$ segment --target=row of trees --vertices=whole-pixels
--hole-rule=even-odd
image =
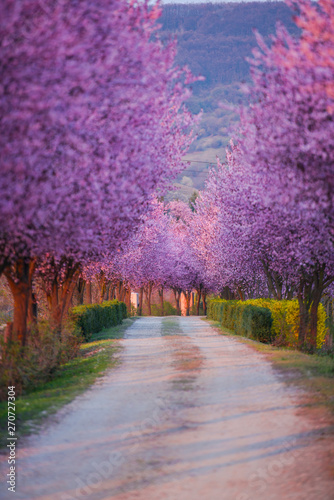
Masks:
[[[0,272],[5,274],[14,298],[13,332],[16,339],[25,345],[27,334],[27,319],[34,318],[32,284],[36,279],[42,282],[54,325],[59,334],[75,286],[82,272],[92,266],[100,267],[120,250],[141,222],[142,218],[151,208],[152,197],[163,193],[183,167],[181,159],[191,142],[192,117],[182,105],[189,92],[185,86],[192,81],[191,73],[174,67],[175,44],[162,44],[157,36],[155,22],[161,11],[147,2],[126,2],[122,0],[91,0],[75,1],[3,0],[0,6],[0,176]]]
[[[334,6],[332,0],[320,0],[318,4],[302,0],[295,3],[299,10],[296,21],[302,32],[299,41],[292,38],[280,25],[269,49],[258,34],[258,47],[251,62],[253,85],[249,88],[250,102],[248,107],[241,109],[241,122],[227,155],[227,162],[211,173],[205,190],[197,203],[199,251],[209,273],[211,286],[216,289],[223,283],[243,297],[268,293],[277,299],[298,297],[300,311],[299,346],[315,348],[316,340],[318,305],[324,292],[332,293],[334,277],[334,249],[333,245],[334,227],[334,92]]]
[[[241,121],[227,154],[226,163],[211,171],[205,189],[196,201],[193,212],[186,204],[175,202],[164,205],[154,201],[150,217],[144,217],[141,228],[120,252],[104,260],[101,277],[109,283],[140,289],[141,301],[144,292],[149,305],[153,287],[158,288],[163,299],[163,288],[173,288],[177,305],[182,291],[189,303],[191,291],[195,289],[205,297],[208,292],[218,293],[227,298],[238,297],[270,296],[279,299],[298,297],[300,313],[299,343],[301,348],[316,349],[318,305],[325,292],[332,293],[334,278],[333,226],[334,160],[334,62],[334,6],[330,0],[321,0],[317,6],[306,0],[300,0],[295,4],[299,9],[296,21],[302,32],[299,40],[292,38],[282,26],[278,26],[270,48],[257,36],[259,46],[251,60],[253,85],[249,89],[249,106],[240,110]]]
[[[240,110],[241,121],[227,154],[226,163],[211,171],[205,189],[196,201],[194,212],[179,202],[164,206],[158,204],[143,232],[132,241],[120,274],[130,283],[151,293],[152,286],[173,288],[176,292],[183,291],[186,297],[191,289],[216,292],[227,298],[238,297],[242,300],[248,297],[269,296],[279,299],[297,297],[299,302],[300,316],[299,343],[301,348],[316,349],[318,305],[325,292],[332,294],[334,278],[333,226],[334,160],[334,62],[334,4],[328,0],[321,0],[317,6],[306,0],[294,3],[299,10],[295,21],[302,30],[300,40],[293,39],[282,26],[278,27],[269,49],[258,34],[258,47],[251,62],[253,86],[249,87],[249,106]]]
[[[178,314],[180,314],[180,300],[182,292],[186,300],[187,315],[189,313],[191,293],[195,288],[197,292],[197,310],[201,297],[205,308],[207,290],[205,280],[205,272],[190,241],[194,214],[189,206],[183,202],[175,201],[165,204],[161,202],[155,201],[149,216],[144,217],[140,230],[131,238],[121,252],[116,253],[105,261],[102,265],[99,276],[99,285],[101,290],[110,290],[111,296],[115,295],[122,299],[131,289],[139,291],[140,296],[138,313],[141,315],[144,297],[146,299],[149,314],[151,314],[151,300],[153,289],[158,291],[163,311],[164,290],[173,289]],[[96,276],[96,271],[94,267],[86,269],[87,275]]]
[[[300,309],[300,347],[315,348],[318,304],[325,291],[332,291],[334,276],[333,230],[334,84],[334,6],[330,0],[320,0],[317,6],[306,0],[298,0],[299,13],[296,21],[302,32],[299,40],[292,39],[283,27],[279,27],[269,49],[258,35],[259,48],[251,61],[253,84],[249,89],[249,107],[241,109],[240,126],[227,153],[227,162],[211,172],[205,189],[191,208],[179,202],[164,204],[155,200],[157,193],[161,196],[182,168],[181,158],[192,139],[188,131],[194,120],[181,105],[187,95],[184,84],[193,81],[188,71],[174,68],[175,46],[161,44],[155,33],[155,23],[159,10],[142,3],[128,5],[121,0],[48,3],[47,7],[36,0],[7,1],[0,5],[1,65],[0,107],[1,175],[0,210],[3,216],[0,228],[0,263],[14,296],[14,332],[20,343],[25,344],[28,318],[33,319],[32,279],[42,284],[56,331],[60,331],[74,288],[83,280],[99,279],[102,299],[108,287],[111,294],[135,288],[150,301],[153,288],[158,288],[162,302],[164,288],[173,288],[177,305],[183,292],[189,305],[191,291],[195,289],[204,299],[209,291],[224,294],[228,297],[272,296],[278,299],[298,297]]]

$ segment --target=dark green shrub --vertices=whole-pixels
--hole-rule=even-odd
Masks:
[[[87,342],[93,333],[97,333],[105,329],[122,323],[122,320],[127,317],[127,309],[125,303],[114,300],[112,301],[106,301],[101,304],[91,304],[78,306],[71,309],[69,315],[71,319],[81,332]]]
[[[237,301],[233,300],[229,301],[220,299],[216,299],[209,302],[208,309],[208,317],[221,323],[221,325],[231,330],[234,330],[235,334],[244,336],[258,340],[267,343],[272,341],[273,337],[271,329],[273,321],[271,311],[267,308],[250,305],[245,302]]]
[[[239,303],[238,306],[235,311],[234,328],[235,333],[238,335],[245,336],[246,334],[243,323],[243,319],[244,311],[246,304],[243,304]]]
[[[272,321],[273,323],[271,312],[269,309],[250,305],[246,305],[243,310],[242,319],[242,326],[245,336],[265,343],[270,343],[273,339],[271,331]]]
[[[125,303],[123,302],[118,303],[120,304],[120,309],[122,313],[122,319],[126,319],[128,316],[127,307]]]

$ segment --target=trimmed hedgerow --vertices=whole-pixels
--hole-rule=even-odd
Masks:
[[[220,322],[225,327],[233,331],[239,335],[258,340],[262,342],[269,343],[272,341],[272,334],[271,329],[273,321],[270,310],[263,307],[259,307],[240,301],[228,301],[217,299],[209,302],[208,311],[208,317]]]
[[[248,338],[252,338],[261,342],[266,343],[271,343],[273,339],[272,333],[271,329],[273,321],[271,311],[268,309],[251,305],[246,305],[242,310],[241,316],[242,320],[242,328]]]
[[[278,300],[261,298],[248,300],[247,303],[261,307],[267,308],[271,310],[273,318],[273,323],[272,330],[275,344],[280,345],[284,345],[294,347],[298,347],[299,317],[299,305],[297,299],[289,300]],[[324,342],[327,333],[326,318],[326,312],[321,302],[318,307],[317,336],[317,348],[321,348]]]
[[[97,333],[106,328],[112,327],[122,323],[122,320],[127,317],[127,309],[125,303],[114,300],[112,301],[106,301],[101,304],[92,304],[82,305],[75,307],[70,310],[70,317],[75,324],[80,330],[86,341],[88,341],[93,333]]]
[[[296,347],[298,343],[299,319],[299,307],[297,299],[291,300],[257,299],[253,299],[245,301],[228,301],[220,299],[214,299],[209,302],[208,309],[208,317],[220,322],[225,327],[233,331],[237,334],[265,342],[279,345]],[[323,345],[327,331],[326,324],[326,314],[322,304],[320,304],[318,310],[318,320],[317,347],[319,348]],[[268,330],[270,322],[270,331]],[[248,309],[251,307],[255,309]]]

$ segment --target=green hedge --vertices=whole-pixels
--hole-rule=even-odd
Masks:
[[[273,339],[271,329],[273,321],[271,311],[267,308],[251,305],[246,302],[240,303],[240,301],[227,301],[216,299],[218,300],[211,300],[208,305],[208,317],[220,322],[225,327],[234,331],[235,334],[240,335],[266,343],[270,343]]]
[[[220,299],[214,299],[209,302],[208,309],[208,317],[217,320],[225,327],[235,331],[235,333],[245,336],[249,336],[262,340],[258,337],[264,337],[266,343],[269,341],[276,345],[292,347],[296,348],[298,345],[299,321],[299,305],[297,299],[289,300],[279,300],[264,298],[250,299],[246,301],[228,301]],[[260,316],[255,320],[259,325],[259,333],[256,333],[254,337],[249,324],[251,320],[246,318],[251,312],[244,312],[245,307],[251,306],[261,310],[265,309],[271,312],[272,321],[271,332],[271,341],[267,333],[267,326],[260,326],[261,323]],[[325,341],[328,330],[326,323],[326,313],[322,304],[320,303],[318,309],[317,336],[317,347],[321,348]],[[267,325],[267,320],[263,320],[265,325]],[[267,314],[262,311],[261,316]],[[253,310],[252,316],[256,315]]]
[[[101,304],[94,304],[82,305],[75,307],[70,310],[70,317],[81,331],[86,341],[88,341],[93,333],[97,333],[106,328],[120,324],[123,319],[127,317],[127,309],[125,303],[114,300],[112,301],[106,301]]]
[[[252,305],[248,305],[242,309],[242,327],[246,337],[254,339],[264,343],[268,343],[272,342],[273,338],[271,330],[272,325],[273,321],[271,312],[269,309]]]

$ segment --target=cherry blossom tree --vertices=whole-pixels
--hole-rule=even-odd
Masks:
[[[197,201],[198,222],[194,230],[199,242],[198,251],[217,290],[226,285],[236,290],[251,292],[255,285],[262,289],[266,280],[269,291],[277,298],[298,296],[300,310],[300,347],[315,348],[318,305],[324,291],[332,285],[334,277],[333,226],[334,159],[333,80],[333,5],[325,0],[317,5],[304,0],[296,3],[301,9],[297,22],[302,29],[301,40],[293,40],[280,25],[270,47],[266,46],[261,37],[257,35],[259,47],[251,60],[253,85],[249,90],[249,106],[241,110],[241,123],[236,138],[237,146],[233,146],[227,156],[227,164],[211,172],[206,188]]]
[[[151,211],[143,217],[142,222],[139,229],[128,242],[127,246],[124,252],[119,256],[118,265],[120,279],[128,283],[131,288],[140,289],[140,315],[142,310],[143,300],[143,296],[145,293],[149,314],[151,314],[151,302],[152,292],[154,288],[159,288],[163,300],[163,289],[167,281],[166,270],[171,267],[170,255],[168,242],[169,230],[169,218],[162,202],[154,201],[152,204]]]
[[[334,59],[333,55],[334,47],[334,6],[332,0],[320,0],[316,3],[305,0],[300,0],[297,2],[288,2],[296,7],[298,14],[295,19],[296,23],[302,30],[300,42],[300,50],[307,59],[312,67],[318,68],[316,81],[312,88],[316,90],[320,87],[326,92],[332,100],[334,97],[334,89],[333,85],[334,81]],[[289,58],[286,63],[294,66],[300,64],[300,59],[297,53],[289,53]]]
[[[218,160],[217,169],[211,169],[205,188],[197,200],[192,233],[193,246],[206,271],[206,281],[209,288],[214,289],[217,293],[222,294],[228,290],[233,292],[242,300],[252,293],[255,286],[259,287],[259,281],[263,282],[263,272],[259,256],[264,252],[255,237],[252,224],[255,214],[255,204],[250,205],[250,189],[247,170],[238,161],[238,149],[232,142],[231,149],[226,151],[227,163],[222,165]]]
[[[169,273],[168,286],[173,289],[177,305],[178,312],[180,312],[180,301],[181,293],[183,293],[186,301],[186,314],[190,315],[190,302],[192,290],[196,290],[197,294],[197,314],[199,314],[199,304],[202,297],[203,301],[204,315],[206,312],[206,295],[210,289],[208,283],[206,269],[203,260],[200,259],[199,254],[196,250],[198,243],[195,238],[194,225],[196,219],[194,211],[190,208],[189,204],[179,201],[174,201],[169,204],[167,208],[171,219],[169,242],[173,263],[172,271]]]
[[[0,269],[4,270],[14,295],[14,328],[17,338],[24,344],[26,335],[26,316],[33,273],[37,261],[48,284],[48,291],[59,321],[64,310],[63,299],[69,295],[81,264],[98,261],[101,256],[116,249],[131,233],[148,206],[152,194],[159,188],[161,194],[182,168],[181,156],[189,145],[191,117],[181,106],[187,95],[184,84],[191,81],[190,73],[174,67],[175,46],[164,46],[155,35],[159,8],[142,3],[117,0],[50,1],[26,0],[4,0],[0,6],[0,131],[1,163],[0,211],[2,223],[0,227]],[[60,283],[66,286],[59,295]]]
[[[257,184],[258,188],[253,184],[253,193],[257,192],[264,208],[258,218],[258,228],[262,228],[264,242],[267,235],[271,235],[271,265],[279,273],[287,272],[294,284],[300,307],[300,346],[308,344],[313,348],[316,344],[317,312],[319,302],[324,291],[333,281],[334,272],[333,249],[333,179],[334,141],[333,98],[328,90],[333,82],[333,69],[323,67],[324,53],[329,49],[331,41],[317,45],[311,34],[307,30],[314,25],[314,15],[323,19],[333,14],[332,9],[322,10],[303,1],[300,24],[303,29],[301,41],[293,40],[283,28],[279,26],[270,49],[258,35],[259,49],[254,52],[252,75],[254,84],[250,92],[250,107],[242,111],[239,144],[243,163],[250,166],[253,178]],[[319,59],[306,51],[307,45],[319,53]],[[327,19],[330,25],[334,19]]]
[[[204,269],[197,257],[191,242],[191,224],[193,217],[192,212],[187,204],[182,202],[171,202],[166,205],[157,201],[152,204],[152,211],[143,217],[142,222],[139,229],[127,243],[124,251],[114,256],[110,262],[110,269],[108,261],[102,266],[106,279],[126,283],[127,287],[135,288],[140,290],[140,315],[143,302],[143,298],[145,294],[149,314],[151,314],[151,296],[154,289],[158,290],[161,303],[161,309],[163,315],[163,305],[164,289],[168,288],[174,290],[178,313],[180,313],[180,297],[183,292],[187,305],[187,312],[189,315],[191,293],[195,288],[198,293],[198,307],[201,293],[205,304],[207,289],[204,277]]]

